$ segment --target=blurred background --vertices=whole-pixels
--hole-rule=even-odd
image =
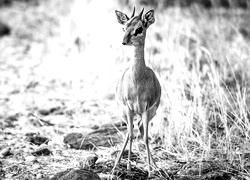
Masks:
[[[210,138],[214,138],[215,142],[218,146],[231,148],[232,138],[236,137],[242,149],[248,149],[249,111],[250,25],[250,0],[122,0],[118,1],[110,0],[99,1],[95,0],[0,0],[0,116],[2,120],[0,124],[1,129],[13,126],[21,130],[34,129],[32,125],[27,125],[27,119],[33,119],[30,115],[36,113],[44,115],[42,110],[60,106],[63,112],[47,119],[58,125],[62,133],[71,132],[73,127],[79,131],[83,131],[82,126],[112,122],[119,120],[114,95],[117,80],[126,67],[131,63],[132,48],[122,45],[123,32],[121,26],[117,21],[114,11],[119,10],[130,16],[135,5],[137,14],[145,7],[145,12],[151,9],[155,10],[155,22],[148,30],[146,40],[145,54],[146,64],[154,70],[160,80],[163,91],[161,105],[152,123],[151,135],[164,141],[167,149],[182,154],[195,153],[189,149],[190,143],[210,153]],[[12,124],[5,119],[12,116],[17,120]],[[46,132],[53,135],[58,132]]]

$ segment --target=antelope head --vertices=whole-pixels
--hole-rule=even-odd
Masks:
[[[124,13],[116,10],[115,12],[119,23],[123,25],[124,26],[123,29],[125,33],[122,44],[125,45],[139,46],[144,44],[145,43],[146,31],[149,26],[154,23],[155,20],[154,15],[154,10],[150,10],[143,16],[144,7],[138,16],[135,16],[135,9],[134,7],[132,15],[130,18]]]

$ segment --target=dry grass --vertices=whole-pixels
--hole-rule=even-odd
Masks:
[[[234,10],[214,9],[207,11],[196,6],[194,6],[189,9],[172,8],[165,10],[156,10],[156,23],[148,30],[146,44],[146,60],[148,65],[154,68],[157,72],[162,84],[163,92],[161,107],[151,129],[151,134],[157,138],[160,137],[167,152],[174,155],[176,158],[188,161],[221,160],[222,157],[231,160],[240,160],[240,156],[245,153],[249,152],[249,119],[248,114],[249,92],[248,88],[249,82],[248,62],[250,55],[249,42],[239,33],[239,29],[246,19],[246,12],[239,10]],[[128,47],[123,47],[119,44],[122,38],[122,34],[117,35],[119,30],[114,19],[112,10],[108,10],[105,20],[105,28],[101,25],[102,37],[97,40],[98,47],[105,51],[105,63],[108,63],[106,70],[112,67],[107,61],[115,61],[116,68],[113,72],[117,73],[117,70],[124,69],[124,65],[130,59]],[[125,12],[130,12],[130,9],[116,7]],[[92,30],[99,32],[99,28],[91,26]],[[89,42],[96,45],[93,37]],[[110,57],[110,50],[112,55],[116,57]],[[112,48],[107,50],[108,45]],[[243,161],[241,165],[244,170]],[[95,6],[95,2],[91,5]]]

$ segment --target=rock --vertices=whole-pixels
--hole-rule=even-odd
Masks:
[[[24,159],[28,162],[36,162],[37,160],[38,159],[34,156],[28,156]]]
[[[73,133],[66,135],[64,139],[64,143],[69,144],[71,148],[89,150],[96,149],[97,146],[105,147],[109,147],[114,145],[118,143],[118,141],[119,143],[121,138],[118,137],[118,135],[106,135],[102,133],[94,134],[89,134],[85,136],[81,135],[82,136],[75,134],[77,133]]]
[[[34,164],[32,167],[33,170],[38,169],[40,169],[42,167],[38,164]]]
[[[5,127],[15,128],[14,127],[16,126],[15,123],[16,122],[18,121],[19,115],[20,114],[15,114],[7,116],[4,120]],[[1,31],[0,33],[1,35]]]
[[[34,133],[27,133],[26,136],[27,136],[27,140],[31,143],[36,145],[40,145],[46,143],[48,143],[49,139],[48,141],[48,138],[44,137]]]
[[[30,153],[34,156],[43,156],[41,155],[46,156],[50,155],[53,153],[47,148],[42,148],[37,150],[33,152]]]
[[[99,128],[99,126],[98,125],[94,125],[90,128],[94,130],[100,129]]]
[[[66,144],[71,145],[69,146],[76,149],[80,149],[80,146],[79,141],[83,140],[83,135],[80,133],[69,133],[71,134],[67,134],[64,138],[63,142]]]
[[[68,169],[68,170],[57,173],[54,177],[53,177],[48,180],[70,180],[68,179],[73,180],[101,180],[97,173],[94,172],[94,171],[86,169]]]
[[[42,179],[43,177],[44,176],[40,173],[39,172],[36,176],[36,179]]]
[[[245,40],[250,40],[250,25],[249,27],[243,23],[242,24],[241,26],[243,26],[239,28],[239,31],[242,36]]]
[[[108,126],[105,126],[86,135],[82,135],[81,133],[71,133],[65,136],[64,139],[64,143],[69,145],[71,148],[88,150],[93,149],[94,149],[98,146],[104,147],[108,147],[113,146],[121,142],[121,136],[117,133],[119,129],[119,131],[123,131],[127,129],[125,125],[124,127],[120,122],[117,126],[112,125]]]
[[[238,6],[243,9],[245,9],[249,8],[249,4],[248,4],[247,0],[244,1],[244,0],[239,1],[241,0],[238,1]]]
[[[98,157],[96,156],[90,156],[86,159],[86,163],[89,168],[94,168],[95,165],[97,160],[98,160]]]
[[[18,121],[19,115],[20,114],[12,114],[14,115],[10,115],[6,117],[6,120],[9,121]]]
[[[4,23],[0,21],[0,37],[5,36],[10,34],[11,30],[9,26],[8,26]]]
[[[212,7],[212,3],[211,0],[204,0],[199,2],[206,8],[211,8]]]
[[[224,8],[230,8],[230,2],[227,0],[220,0],[220,5]]]
[[[41,109],[38,111],[40,115],[42,115],[46,116],[50,114],[51,113],[50,109]]]
[[[42,108],[38,110],[39,114],[42,115],[46,116],[50,114],[54,113],[60,110],[62,108],[58,107],[50,107],[48,108]]]
[[[5,147],[7,148],[3,148],[0,152],[0,158],[6,157],[7,156],[12,154],[10,152],[11,148],[9,147]]]
[[[11,4],[11,0],[0,0],[0,7],[5,6],[7,6]]]

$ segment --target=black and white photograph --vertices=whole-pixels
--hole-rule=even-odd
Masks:
[[[250,0],[0,0],[0,180],[250,180]]]

